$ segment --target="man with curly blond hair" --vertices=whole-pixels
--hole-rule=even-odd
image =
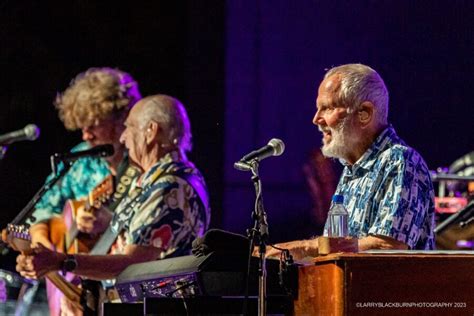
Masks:
[[[118,69],[106,68],[91,68],[74,78],[67,89],[56,97],[55,105],[58,110],[60,118],[68,131],[81,130],[83,142],[74,147],[72,151],[82,151],[98,145],[111,144],[114,148],[114,154],[108,158],[88,157],[83,157],[74,162],[60,183],[50,188],[37,204],[33,213],[34,218],[30,231],[33,245],[41,244],[51,249],[56,249],[50,239],[50,219],[61,214],[64,206],[68,200],[76,200],[86,198],[90,192],[108,176],[112,174],[117,178],[128,177],[132,178],[138,175],[138,170],[129,167],[127,154],[124,146],[120,142],[120,136],[124,129],[124,122],[130,110],[141,98],[137,83],[129,74]],[[77,209],[76,224],[79,231],[93,236],[104,231],[107,227],[112,215],[104,210],[97,210],[93,212],[87,212],[82,208]],[[57,299],[49,299],[50,315],[60,315],[60,307]],[[52,296],[58,290],[48,285],[48,295]],[[111,203],[117,205],[120,201],[120,197],[115,196]],[[54,176],[50,175],[47,182]]]
[[[114,154],[108,158],[85,157],[76,161],[63,179],[60,184],[51,188],[38,203],[33,214],[35,221],[30,231],[34,243],[41,243],[47,247],[51,247],[45,222],[53,216],[61,214],[63,206],[68,199],[79,199],[84,197],[100,183],[104,178],[110,174],[116,175],[126,162],[124,146],[118,141],[124,128],[123,124],[132,106],[141,99],[137,84],[130,75],[117,69],[105,68],[92,68],[77,76],[66,90],[58,95],[55,101],[55,105],[59,112],[59,116],[68,130],[81,130],[83,142],[72,149],[72,151],[78,151],[85,150],[98,145],[109,144],[114,145]],[[90,219],[77,224],[79,230],[89,232],[93,230]]]

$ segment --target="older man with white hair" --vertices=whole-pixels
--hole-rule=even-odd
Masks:
[[[394,129],[387,121],[388,111],[388,91],[382,79],[376,71],[369,67],[361,64],[348,64],[333,68],[328,71],[319,87],[316,103],[317,109],[313,122],[323,134],[322,152],[327,157],[338,158],[345,167],[335,193],[344,196],[344,203],[349,213],[349,235],[358,238],[359,250],[378,249],[417,249],[428,250],[434,248],[434,192],[428,169],[422,157],[412,148],[407,146],[397,135]],[[281,243],[279,247],[289,249],[296,257],[315,256],[318,252],[318,239]],[[269,250],[268,255],[276,255],[277,249]],[[325,235],[328,228],[326,222]]]
[[[40,277],[49,271],[60,270],[93,279],[107,279],[114,278],[130,264],[190,254],[192,241],[197,237],[202,235],[209,225],[210,213],[208,202],[208,195],[203,177],[193,164],[186,157],[186,152],[191,149],[191,137],[190,124],[184,107],[177,99],[164,95],[156,95],[142,99],[132,109],[125,123],[125,129],[120,140],[128,148],[131,161],[142,169],[142,176],[133,184],[127,197],[118,205],[111,223],[111,232],[117,232],[116,241],[112,248],[112,255],[90,255],[86,254],[68,255],[52,251],[40,246],[32,256],[19,256],[17,270],[24,276],[32,278]]]

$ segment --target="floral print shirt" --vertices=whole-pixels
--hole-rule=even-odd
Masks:
[[[205,183],[202,176],[192,163],[181,157],[179,153],[175,151],[164,156],[149,170],[139,179],[133,183],[128,196],[121,201],[116,210],[116,214],[111,224],[113,228],[118,224],[118,218],[133,204],[133,209],[128,211],[134,212],[127,220],[123,231],[112,248],[112,253],[122,253],[124,245],[133,244],[144,246],[154,246],[162,249],[161,259],[190,254],[192,241],[197,237],[202,236],[209,225],[210,217],[210,210],[208,204],[208,195]],[[132,203],[135,199],[136,205]]]

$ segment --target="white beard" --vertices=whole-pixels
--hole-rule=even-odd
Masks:
[[[324,156],[330,158],[347,159],[349,153],[353,151],[356,144],[354,137],[350,133],[350,116],[346,116],[340,123],[336,128],[332,128],[326,127],[323,130],[320,126],[319,131],[328,130],[331,132],[331,138],[328,144],[323,143],[321,150]]]

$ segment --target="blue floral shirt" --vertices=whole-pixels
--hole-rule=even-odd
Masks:
[[[58,183],[47,191],[37,204],[33,213],[35,219],[34,223],[45,221],[53,216],[61,214],[66,201],[69,199],[78,199],[87,196],[104,178],[110,174],[107,162],[103,158],[91,157],[84,157],[75,161],[60,183]],[[86,150],[91,147],[84,141],[73,148],[71,152]],[[49,181],[54,177],[51,173],[45,181]]]
[[[159,160],[152,168],[142,175],[141,179],[132,184],[128,197],[124,198],[116,209],[116,214],[111,224],[117,230],[117,219],[125,213],[127,208],[131,205],[134,212],[126,221],[123,233],[119,237],[112,249],[112,253],[123,253],[123,247],[129,244],[135,244],[145,246],[154,246],[162,249],[161,258],[181,256],[190,254],[192,241],[197,237],[202,236],[209,226],[210,212],[206,185],[202,176],[192,163],[181,157],[178,152],[171,152]],[[135,199],[136,205],[132,204]]]
[[[434,193],[429,171],[422,157],[413,149],[407,146],[397,135],[391,126],[382,132],[371,146],[357,162],[351,166],[344,162],[345,167],[335,193],[344,195],[344,204],[349,213],[349,235],[360,238],[370,235],[378,235],[387,236],[407,244],[411,249],[426,250],[434,249]],[[327,223],[326,221],[325,235],[327,235]]]

